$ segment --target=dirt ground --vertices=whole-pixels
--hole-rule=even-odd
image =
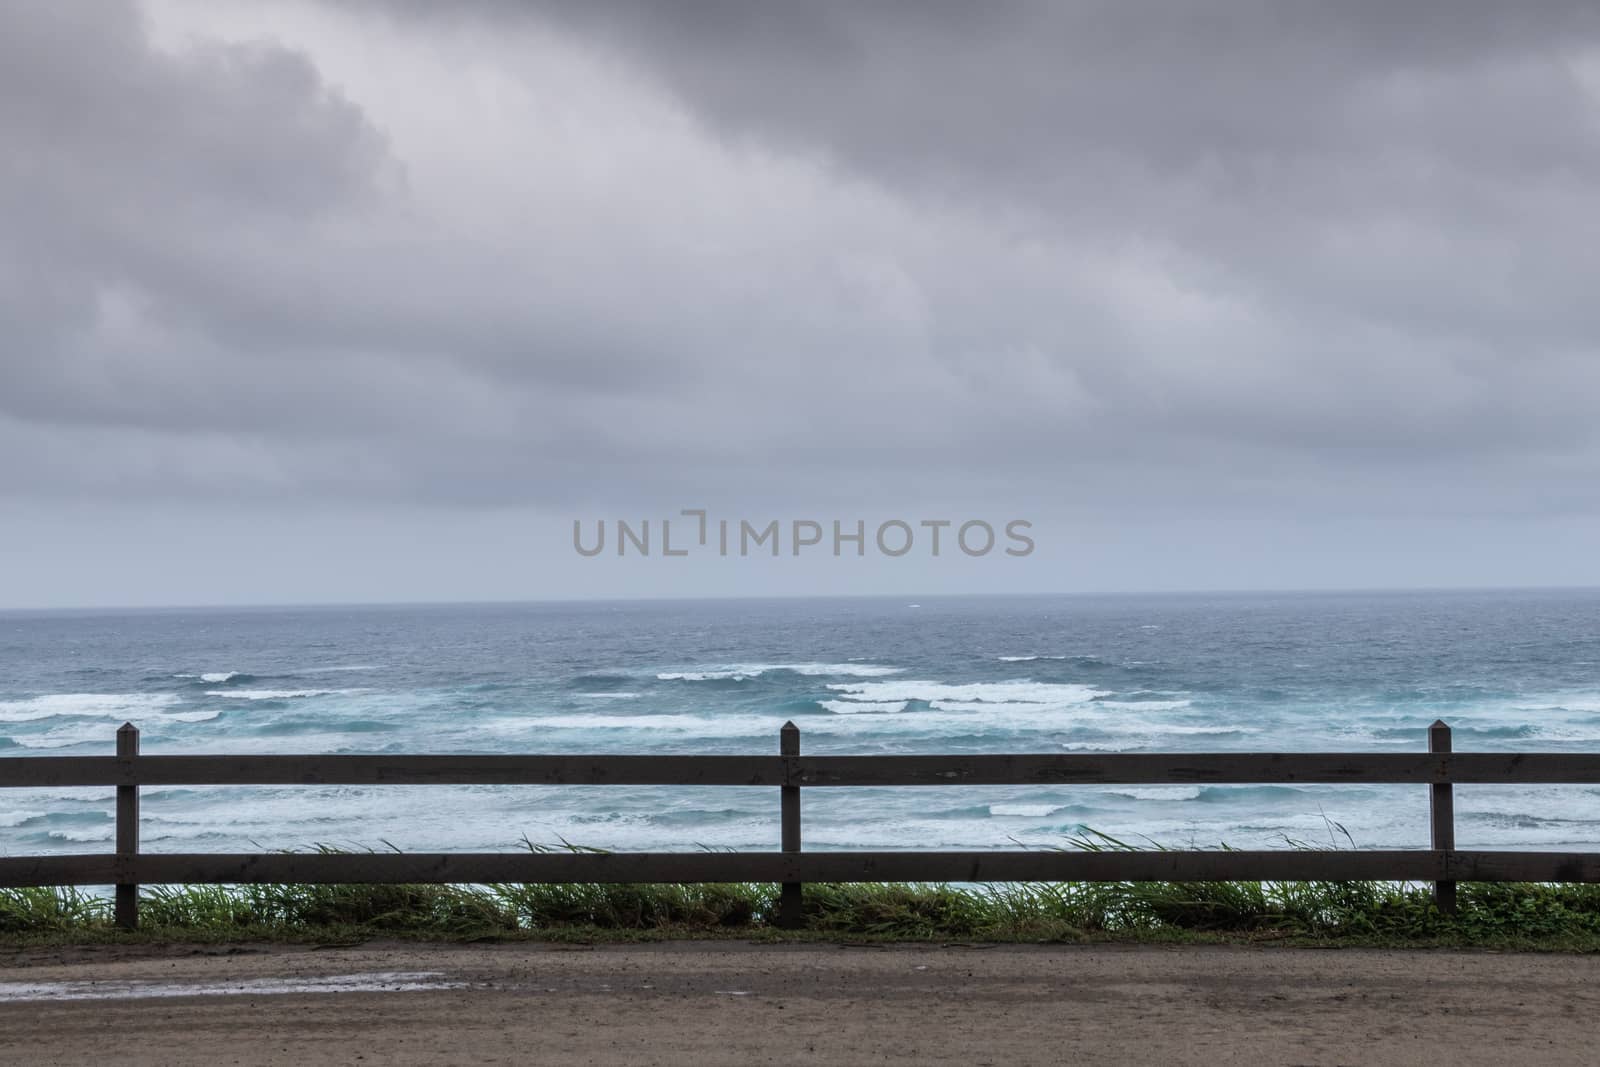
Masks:
[[[1593,1064],[1600,1061],[1600,958],[1568,955],[1212,947],[759,945],[684,942],[649,945],[368,945],[356,948],[252,947],[94,947],[0,952],[0,1064],[525,1063],[579,1064],[934,1063],[1348,1064],[1392,1063]]]

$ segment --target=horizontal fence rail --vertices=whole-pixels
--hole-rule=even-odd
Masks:
[[[13,757],[0,759],[0,786],[355,785],[417,785],[440,784],[761,786],[815,787],[988,785],[1283,784],[1594,784],[1600,780],[1600,754],[1400,753],[1307,753],[1201,753],[819,756],[697,755],[282,755],[260,756]]]
[[[1332,880],[1600,881],[1600,854],[1435,850],[1328,851],[1249,850],[1091,852],[1069,851],[915,851],[695,853],[403,853],[143,854],[124,860],[114,855],[0,857],[0,886],[245,883],[432,883],[903,882]]]
[[[116,851],[112,854],[0,857],[0,886],[115,885],[117,922],[132,929],[138,922],[138,886],[148,884],[545,882],[780,882],[778,922],[801,926],[801,888],[804,882],[925,881],[1035,881],[1388,880],[1433,882],[1439,908],[1453,911],[1457,881],[1600,882],[1600,853],[1456,850],[1454,843],[1453,784],[1600,784],[1600,753],[1455,753],[1444,722],[1429,728],[1429,752],[1415,753],[1167,753],[803,756],[794,723],[784,724],[777,755],[140,755],[138,730],[130,723],[118,730],[116,757],[0,757],[0,787],[116,787]],[[328,785],[644,785],[766,787],[779,789],[781,851],[742,853],[595,853],[154,854],[139,852],[139,788],[146,786]],[[801,852],[801,793],[804,788],[856,787],[1195,784],[1408,784],[1429,786],[1432,847],[1417,850],[867,851]]]

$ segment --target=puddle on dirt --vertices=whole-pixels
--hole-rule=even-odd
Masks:
[[[260,978],[195,983],[147,981],[0,982],[0,1003],[43,1001],[163,998],[182,997],[414,991],[465,988],[469,983],[450,978],[441,972],[373,972],[357,974],[305,977]]]

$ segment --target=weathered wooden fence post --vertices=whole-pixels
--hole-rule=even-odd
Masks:
[[[797,783],[797,758],[800,753],[800,734],[797,726],[790,720],[780,729],[780,754],[784,757],[785,783],[781,788],[781,850],[786,853],[797,853],[801,851],[801,790]],[[778,911],[778,926],[787,929],[798,929],[803,925],[802,886],[801,882],[783,882]]]
[[[139,851],[139,797],[137,784],[127,784],[116,787],[116,850],[119,866],[132,863]],[[130,930],[137,929],[139,885],[129,882],[119,882],[115,888],[115,922],[121,928]],[[117,730],[116,743],[116,755],[119,760],[131,762],[139,753],[139,729],[129,721]]]
[[[1432,848],[1436,851],[1452,851],[1455,847],[1453,804],[1453,787],[1449,782],[1431,785],[1430,798],[1431,830]],[[1436,720],[1429,729],[1429,752],[1435,754],[1449,754],[1452,750],[1451,728],[1441,720]],[[1434,899],[1439,910],[1447,915],[1456,912],[1457,886],[1456,881],[1437,881],[1434,886]]]

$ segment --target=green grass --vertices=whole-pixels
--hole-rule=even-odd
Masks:
[[[673,937],[737,937],[749,939],[1232,942],[1368,946],[1452,946],[1600,952],[1600,885],[1461,883],[1455,916],[1437,911],[1428,885],[1378,882],[1098,882],[965,885],[907,884],[806,884],[803,894],[805,931],[782,931],[774,926],[779,887],[765,884],[267,885],[147,887],[142,894],[140,931],[128,934],[114,927],[110,900],[71,888],[0,889],[0,943],[266,940],[344,942],[380,937],[427,939],[649,940]],[[1125,842],[1094,833],[1067,842],[1074,849],[1129,849]]]
[[[1462,883],[1456,916],[1439,914],[1426,887],[1382,882],[1285,882],[1143,883],[1123,882],[983,885],[817,884],[804,888],[805,933],[775,930],[776,885],[270,885],[147,888],[141,902],[141,932],[127,935],[114,929],[109,901],[71,889],[0,889],[0,937],[9,943],[118,940],[356,940],[381,936],[439,940],[506,939],[635,939],[674,936],[809,937],[888,940],[1117,941],[1285,941],[1316,944],[1514,947],[1600,951],[1600,886]]]

